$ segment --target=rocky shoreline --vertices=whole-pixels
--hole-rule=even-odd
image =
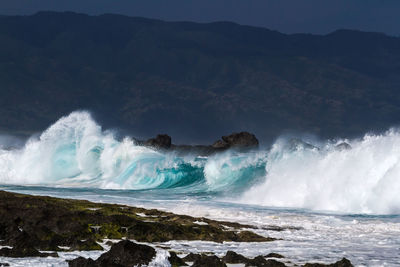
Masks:
[[[110,249],[106,251],[96,260],[88,259],[81,257],[68,262],[69,266],[123,266],[148,265],[157,253],[153,247],[156,243],[174,240],[196,240],[218,242],[232,241],[237,242],[274,242],[274,238],[259,235],[252,231],[256,229],[254,226],[182,215],[151,209],[137,208],[123,205],[94,203],[83,200],[64,199],[41,196],[34,196],[0,191],[0,257],[5,257],[0,261],[0,266],[8,266],[7,258],[34,257],[58,257],[58,252],[105,250],[101,245],[104,240],[112,239],[115,243],[109,243]],[[219,258],[215,255],[191,253],[182,258],[179,251],[168,251],[169,255],[168,260],[172,266],[226,266],[230,264],[242,264],[238,266],[288,266],[278,260],[284,256],[277,254],[261,255],[253,259],[248,258],[229,250],[223,258]],[[306,264],[303,266],[312,267],[326,266],[339,267],[353,266],[348,259],[343,259],[331,265],[315,264]],[[276,231],[284,230],[276,226]]]

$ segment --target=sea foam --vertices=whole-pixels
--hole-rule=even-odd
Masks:
[[[175,152],[163,152],[136,144],[134,139],[127,137],[119,139],[110,131],[105,131],[96,123],[88,112],[80,111],[61,118],[40,135],[29,139],[24,145],[13,148],[6,148],[0,145],[0,184],[37,185],[55,187],[90,188],[128,190],[146,190],[151,189],[156,192],[168,189],[168,194],[199,194],[227,201],[265,206],[298,208],[343,213],[400,214],[400,130],[392,129],[380,135],[368,134],[359,139],[349,140],[319,142],[318,147],[280,137],[269,149],[246,152],[228,151],[205,157],[193,155],[178,156]],[[350,146],[337,147],[338,143],[346,141]]]
[[[298,207],[310,209],[350,213],[368,213],[387,214],[400,212],[400,134],[398,130],[391,130],[381,135],[365,135],[362,139],[352,140],[346,140],[352,148],[346,149],[338,149],[335,143],[327,142],[321,149],[300,147],[294,149],[288,149],[286,140],[278,140],[268,153],[267,174],[264,182],[253,187],[242,196],[241,202],[262,205],[282,207]]]

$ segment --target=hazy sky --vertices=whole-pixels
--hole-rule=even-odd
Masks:
[[[302,32],[313,33],[327,33],[340,28],[356,29],[370,31],[384,32],[391,35],[400,36],[400,0],[195,0],[93,0],[0,0],[0,15],[31,14],[41,10],[73,11],[91,14],[113,13],[161,19],[171,21],[184,20],[201,22],[222,21],[232,21],[242,24],[260,26],[288,33]]]

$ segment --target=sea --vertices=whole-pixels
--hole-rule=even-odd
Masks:
[[[172,241],[158,244],[157,257],[149,266],[168,266],[168,252],[161,247],[168,247],[181,253],[198,252],[213,253],[222,257],[229,249],[250,257],[276,252],[285,256],[284,262],[290,265],[300,265],[309,262],[332,263],[346,257],[356,266],[400,266],[400,129],[392,128],[381,134],[367,134],[357,139],[311,140],[304,141],[281,136],[269,147],[246,151],[230,150],[205,157],[194,154],[183,154],[172,151],[162,151],[139,145],[130,136],[120,137],[116,131],[103,129],[87,111],[76,111],[60,119],[43,132],[25,139],[6,134],[0,135],[0,190],[30,194],[89,200],[104,203],[116,203],[147,208],[154,208],[175,213],[254,225],[258,234],[279,239],[272,242],[253,243],[190,241]],[[14,266],[68,266],[65,260],[81,256],[96,258],[103,252],[61,252],[59,258],[36,258],[14,259],[0,257],[0,262],[7,262]]]

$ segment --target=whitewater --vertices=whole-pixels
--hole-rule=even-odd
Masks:
[[[255,256],[272,252],[281,253],[293,262],[300,264],[308,261],[333,262],[347,256],[356,266],[399,266],[400,229],[400,129],[391,129],[382,134],[369,134],[357,139],[303,141],[284,137],[279,138],[268,148],[261,148],[246,152],[230,150],[205,157],[192,154],[179,154],[173,151],[162,151],[140,145],[131,137],[119,138],[117,133],[111,130],[104,130],[86,111],[80,111],[61,118],[42,133],[25,140],[10,136],[0,136],[0,189],[22,193],[84,199],[100,202],[118,203],[166,210],[181,214],[208,217],[212,219],[236,221],[259,226],[259,233],[281,239],[270,243],[248,244],[229,242],[218,244],[210,242],[167,242],[169,247],[182,251],[211,251],[221,255],[229,249],[248,256]],[[35,266],[53,264],[50,259],[35,261]],[[267,230],[272,227],[286,227],[284,231]],[[30,264],[15,262],[22,265]]]

